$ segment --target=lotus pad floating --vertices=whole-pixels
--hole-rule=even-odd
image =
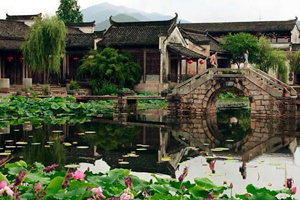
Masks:
[[[227,142],[234,142],[234,140],[229,140],[231,139],[227,140],[225,141]]]
[[[63,144],[67,147],[69,147],[73,145],[71,143],[67,143],[67,142]]]
[[[171,158],[169,157],[163,157],[162,156],[161,161],[171,161]]]
[[[124,158],[129,157],[135,158],[140,156],[132,153],[129,154],[124,155],[121,157],[126,157]]]
[[[144,148],[139,148],[135,150],[139,151],[146,151],[148,149]]]
[[[95,134],[97,132],[95,131],[86,131],[85,134]]]
[[[31,145],[35,146],[40,145],[42,144],[40,143],[31,143]]]
[[[11,149],[16,148],[16,146],[6,146],[6,148],[10,148]]]
[[[209,159],[216,159],[218,157],[212,156],[207,156],[204,158]]]
[[[207,143],[202,144],[205,146],[209,146],[211,144]]]
[[[185,162],[181,162],[183,163],[181,163],[177,164],[181,166],[185,166],[189,163]]]
[[[21,131],[18,129],[13,130],[16,132],[17,132]]]
[[[85,135],[85,133],[78,133],[79,136],[81,136]]]
[[[10,143],[14,142],[14,140],[5,140],[5,143]]]
[[[145,148],[148,148],[149,146],[150,145],[140,144],[135,145],[137,146]]]
[[[21,141],[20,142],[16,142],[17,145],[27,145],[29,143]]]
[[[75,148],[80,149],[88,149],[90,147],[88,146],[78,146]]]
[[[238,162],[240,161],[235,159],[231,159],[229,160],[225,160],[225,162]]]
[[[276,163],[269,163],[270,166],[280,166],[282,164]]]
[[[130,162],[121,161],[123,162],[119,162],[119,164],[124,165],[128,165],[129,163]]]
[[[277,166],[276,169],[286,169],[286,167],[281,166]]]
[[[230,149],[228,148],[220,147],[222,148],[214,148],[222,151],[228,151]]]
[[[210,150],[214,152],[219,152],[224,151],[217,148],[215,148]]]
[[[44,145],[45,148],[50,148],[50,145]]]
[[[78,144],[78,142],[73,142],[74,145]]]
[[[8,152],[2,152],[1,154],[0,152],[0,156],[8,156],[12,154]]]
[[[62,133],[64,131],[60,130],[53,130],[52,133]]]
[[[68,164],[70,165],[66,165],[63,167],[68,168],[79,168],[81,166],[77,164]]]
[[[46,143],[50,144],[54,144],[54,142],[53,141],[49,141]]]

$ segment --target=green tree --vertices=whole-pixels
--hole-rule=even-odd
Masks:
[[[284,82],[288,81],[287,80],[287,71],[288,73],[287,61],[288,61],[286,52],[277,49],[273,49],[269,40],[268,40],[263,37],[262,36],[259,40],[259,50],[257,54],[256,55],[257,59],[256,60],[257,68],[258,68],[263,71],[268,73],[271,70],[276,73],[277,77],[278,78]]]
[[[230,34],[226,36],[222,45],[221,46],[224,50],[230,53],[231,57],[232,63],[237,64],[239,67],[241,62],[243,62],[243,52],[247,49],[249,52],[249,62],[252,63],[256,63],[256,55],[259,50],[258,43],[258,42],[253,36],[253,35],[246,33],[240,33],[236,34],[233,34],[235,35]]]
[[[126,87],[132,89],[133,89],[135,84],[139,83],[141,76],[141,67],[135,62],[133,62],[130,55],[125,53],[121,53],[117,50],[112,48],[106,48],[100,51],[92,50],[83,58],[83,64],[79,68],[78,72],[78,76],[88,76],[90,81],[89,83],[92,88],[94,94],[101,94],[98,92],[107,87],[115,87],[119,89]]]
[[[83,21],[83,15],[80,11],[80,7],[77,4],[77,0],[60,0],[60,5],[56,13],[59,19],[63,20],[66,23],[79,23]]]
[[[300,50],[296,51],[298,52],[292,52],[288,54],[288,58],[290,66],[290,70],[295,73],[296,73],[300,72]]]
[[[25,40],[21,48],[23,53],[24,59],[25,64],[29,66],[33,71],[38,72],[44,72],[44,82],[49,83],[49,72],[59,72],[60,68],[61,55],[65,53],[65,41],[67,30],[65,26],[63,21],[59,20],[55,15],[54,17],[36,18],[34,24],[30,28],[30,32],[26,35]]]

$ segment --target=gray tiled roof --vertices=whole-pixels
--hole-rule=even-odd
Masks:
[[[19,38],[24,38],[25,36],[29,31],[29,27],[22,22],[13,21],[7,20],[0,20],[0,37],[4,37]]]
[[[191,50],[185,47],[180,44],[176,43],[170,43],[168,46],[168,48],[170,51],[183,56],[188,59],[197,59],[201,58],[204,59],[207,57],[201,54]]]
[[[159,43],[159,36],[165,35],[166,36],[171,32],[176,25],[177,15],[176,13],[176,17],[170,20],[164,21],[158,21],[136,22],[115,22],[110,18],[111,25],[104,35],[103,40],[98,43],[99,46],[125,46],[123,45],[130,46],[157,46]]]
[[[228,22],[206,23],[187,23],[179,24],[179,26],[185,29],[195,30],[202,31],[208,31],[209,33],[226,32],[262,32],[291,31],[294,27],[296,24],[297,18],[293,20],[283,21],[263,21],[241,22]]]
[[[211,36],[208,32],[195,31],[187,30],[182,29],[184,28],[180,28],[179,27],[180,31],[185,39],[189,39],[191,41],[195,44],[200,45],[210,45],[210,50],[213,51],[220,51],[219,44],[219,42]]]
[[[24,40],[8,39],[0,38],[0,50],[20,50],[21,48],[22,43],[23,45]]]
[[[94,33],[87,34],[86,32],[85,34],[81,33],[82,34],[71,34],[67,35],[67,40],[66,38],[67,43],[67,45],[66,43],[67,48],[78,48],[93,49],[94,45],[94,41],[95,35]]]

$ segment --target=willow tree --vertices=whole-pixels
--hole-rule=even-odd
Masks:
[[[26,35],[25,40],[22,46],[22,50],[25,64],[30,67],[33,72],[37,72],[39,73],[44,72],[44,82],[49,83],[49,76],[50,72],[59,72],[60,68],[60,63],[62,56],[65,52],[65,42],[67,31],[64,22],[60,20],[55,16],[51,17],[35,18],[35,22],[30,28],[30,32]]]
[[[257,54],[256,55],[256,66],[261,70],[266,72],[267,73],[271,71],[275,72],[275,73],[277,77],[278,78],[284,82],[288,81],[287,80],[287,75],[288,71],[287,62],[288,60],[286,52],[276,49],[272,48],[271,43],[271,42],[263,37],[262,36],[259,40],[259,50]]]

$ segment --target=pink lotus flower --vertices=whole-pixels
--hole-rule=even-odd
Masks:
[[[129,194],[125,192],[120,196],[120,200],[129,200],[134,198],[135,197],[131,194]]]
[[[298,188],[295,187],[291,188],[291,191],[293,195],[297,193],[296,192],[297,189]]]
[[[13,196],[13,191],[7,186],[5,186],[4,190],[5,190],[7,195],[12,196]]]
[[[5,181],[1,181],[0,184],[0,189],[3,189],[6,185],[7,187],[7,182]]]
[[[134,195],[131,193],[130,188],[126,188],[128,189],[125,189],[123,194],[120,196],[120,200],[127,200],[134,199]]]
[[[83,181],[85,176],[86,176],[82,171],[78,170],[76,170],[76,171],[72,173],[72,176],[74,179]]]
[[[104,199],[107,198],[103,195],[102,191],[103,193],[102,187],[100,186],[96,188],[93,188],[91,189],[92,193]]]
[[[1,190],[0,188],[0,194],[1,196],[4,192],[5,193],[10,196],[13,196],[13,192],[9,187],[5,185]]]
[[[37,184],[36,189],[38,191],[40,191],[42,189],[42,185],[41,184]]]

